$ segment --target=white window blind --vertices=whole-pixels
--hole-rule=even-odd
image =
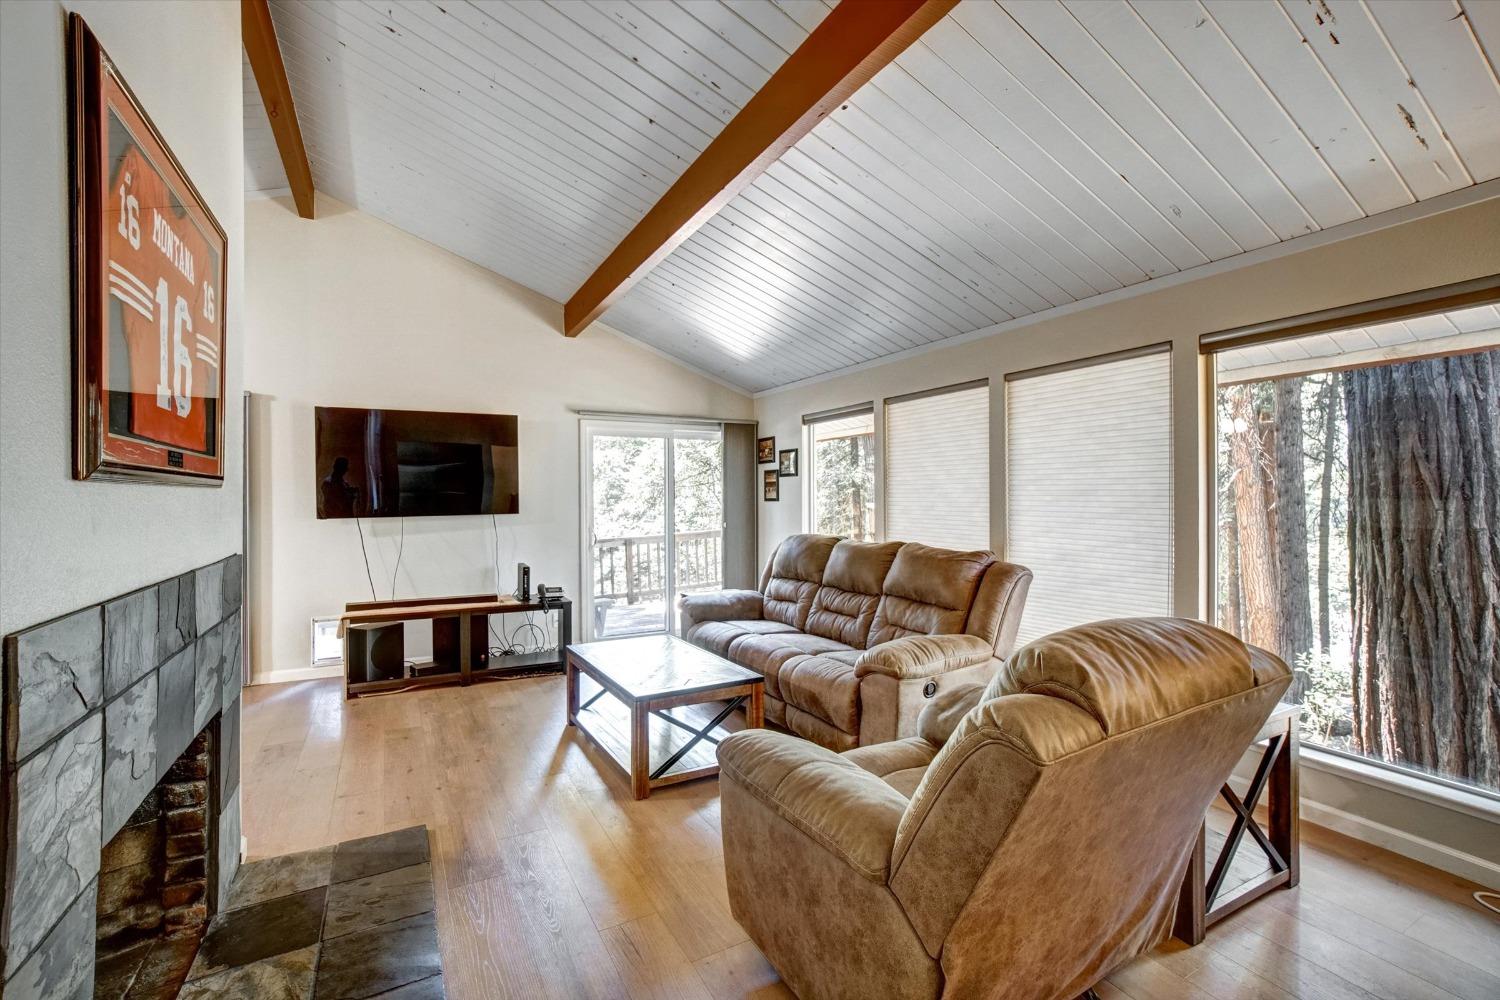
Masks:
[[[1023,642],[1078,624],[1112,617],[1172,614],[1172,524],[1170,356],[1164,351],[1014,379],[1007,384],[1007,559],[1029,567],[1035,573],[1018,638]]]
[[[885,538],[963,550],[990,549],[989,386],[982,383],[918,396],[888,400],[885,405]]]

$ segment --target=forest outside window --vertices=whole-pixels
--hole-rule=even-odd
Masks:
[[[1500,307],[1481,305],[1228,348],[1216,354],[1216,616],[1219,625],[1283,657],[1295,670],[1292,699],[1302,704],[1302,737],[1310,744],[1490,793],[1500,792],[1500,461]]]
[[[875,448],[873,407],[806,417],[811,487],[809,527],[812,532],[843,536],[859,541],[873,540],[877,537],[875,499]]]

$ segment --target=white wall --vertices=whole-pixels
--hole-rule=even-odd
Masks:
[[[69,219],[64,36],[65,8],[54,3],[0,3],[0,274],[0,634],[15,630],[239,551],[241,536],[241,430],[238,404],[243,351],[243,192],[241,45],[237,3],[167,4],[100,1],[65,4],[83,14],[228,234],[226,480],[221,488],[72,481],[69,279]]]
[[[521,514],[498,517],[502,591],[513,588],[515,562],[530,563],[533,582],[559,583],[577,600],[580,568],[578,408],[743,418],[750,415],[752,400],[595,325],[573,341],[560,335],[561,305],[321,195],[315,221],[299,220],[286,199],[251,201],[246,205],[248,314],[257,349],[247,358],[246,387],[257,395],[251,427],[251,504],[252,656],[254,681],[286,679],[309,666],[309,619],[339,612],[346,601],[371,598],[355,522],[315,517],[314,406],[322,405],[512,413],[519,416]],[[402,597],[483,592],[495,588],[490,520],[482,517],[408,518],[395,594]],[[401,526],[393,518],[363,522],[379,597],[389,598]]]
[[[991,537],[994,550],[1004,552],[1006,482],[1003,376],[1011,372],[1171,341],[1174,420],[1174,605],[1176,614],[1201,618],[1207,589],[1204,539],[1207,516],[1204,468],[1208,373],[1198,353],[1198,338],[1205,333],[1500,272],[1500,181],[1446,200],[1464,205],[1432,215],[1442,200],[1296,241],[1306,250],[1254,255],[1263,261],[1245,266],[1209,265],[1206,277],[1161,283],[1152,291],[1113,293],[1104,304],[1055,310],[1052,318],[1011,324],[999,333],[802,386],[761,394],[754,402],[760,435],[775,434],[779,449],[801,444],[801,415],[837,406],[875,401],[877,434],[882,423],[881,400],[896,395],[988,376],[991,386]],[[1369,776],[1360,779],[1324,767],[1304,779],[1304,796],[1312,796],[1306,815],[1383,846],[1491,885],[1500,882],[1500,836],[1482,804],[1468,811],[1414,799]],[[808,480],[805,475],[775,503],[760,503],[759,536],[763,560],[785,535],[801,530]],[[1392,809],[1393,796],[1408,807]]]

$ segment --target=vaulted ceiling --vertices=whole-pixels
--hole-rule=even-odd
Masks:
[[[1066,0],[965,0],[633,287],[602,317],[611,327],[750,391],[771,388],[933,343],[1500,177],[1500,3],[1483,0]],[[428,2],[272,2],[273,19],[318,189],[561,302],[567,299],[832,8],[819,0]],[[246,73],[246,187],[262,192],[286,185],[252,78]]]

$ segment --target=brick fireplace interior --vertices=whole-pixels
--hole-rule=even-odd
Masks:
[[[215,791],[218,751],[218,720],[217,716],[172,763],[117,834],[102,848],[97,902],[95,1000],[172,1000],[186,977],[210,917],[216,912],[218,811]]]

